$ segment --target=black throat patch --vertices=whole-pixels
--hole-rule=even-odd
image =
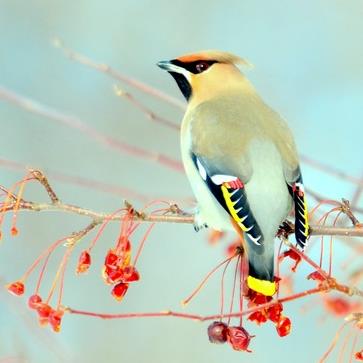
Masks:
[[[179,73],[173,72],[169,72],[175,80],[180,90],[188,102],[189,98],[190,99],[192,92],[191,86],[185,76]]]

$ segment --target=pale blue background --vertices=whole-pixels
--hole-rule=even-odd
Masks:
[[[234,0],[230,1],[95,1],[0,0],[0,84],[65,112],[75,114],[100,131],[131,143],[180,158],[177,133],[150,122],[127,102],[114,96],[112,89],[114,82],[102,74],[71,62],[50,45],[53,36],[59,36],[70,46],[96,60],[102,61],[182,99],[173,81],[155,66],[155,62],[196,50],[212,48],[228,50],[247,58],[256,68],[247,74],[266,101],[286,117],[295,134],[298,147],[304,154],[357,176],[362,176],[363,93],[362,1],[315,0],[297,1]],[[164,319],[106,321],[74,316],[65,316],[61,334],[56,335],[37,326],[35,316],[25,308],[25,299],[16,299],[1,291],[0,296],[0,357],[18,357],[19,361],[36,362],[198,362],[315,362],[325,351],[340,322],[334,319],[320,320],[326,312],[318,307],[302,315],[303,300],[285,307],[287,313],[293,320],[293,330],[289,338],[279,339],[271,325],[260,327],[247,325],[250,332],[257,335],[251,346],[253,354],[233,352],[229,347],[209,345],[206,335],[207,325],[180,320]],[[192,195],[186,178],[163,167],[112,151],[74,130],[61,126],[0,101],[1,142],[0,157],[43,169],[60,171],[134,189],[152,196],[163,195],[182,198]],[[207,245],[205,232],[196,235],[190,225],[158,225],[150,238],[140,261],[142,281],[131,289],[124,302],[119,305],[109,296],[109,288],[102,283],[99,272],[104,253],[116,238],[117,226],[111,227],[100,241],[92,273],[85,277],[74,278],[72,259],[63,302],[77,308],[107,312],[182,310],[179,303],[223,256],[224,244],[213,248]],[[5,238],[0,250],[0,276],[4,283],[16,279],[41,251],[54,240],[85,226],[84,218],[54,214],[22,215],[19,219],[20,235],[17,239]],[[112,211],[121,205],[122,197],[51,180],[63,200],[102,211]],[[305,182],[310,188],[332,198],[351,197],[354,189],[352,185],[318,172],[303,164]],[[215,278],[189,308],[187,312],[214,313],[218,311],[219,278]],[[161,114],[178,122],[183,113],[136,91],[135,95]],[[10,185],[24,174],[0,166],[0,184]],[[313,286],[305,282],[304,275],[310,269],[301,269],[296,280],[301,289]],[[44,194],[32,187],[26,195],[34,199],[45,200]],[[335,256],[337,262],[347,254],[337,247]],[[337,274],[342,277],[340,263],[336,262]]]

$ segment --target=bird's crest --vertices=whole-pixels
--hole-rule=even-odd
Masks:
[[[197,53],[193,53],[187,54],[177,58],[179,61],[187,63],[201,60],[212,61],[216,61],[220,63],[226,63],[245,66],[251,68],[253,67],[251,63],[244,59],[231,53],[215,50],[204,50],[206,51],[201,51]]]

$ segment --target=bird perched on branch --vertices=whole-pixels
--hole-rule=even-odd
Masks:
[[[236,230],[244,237],[249,265],[247,284],[250,289],[271,297],[277,291],[274,273],[274,239],[281,223],[286,219],[294,203],[295,211],[295,237],[299,246],[304,249],[308,235],[308,215],[298,157],[293,137],[285,121],[264,102],[237,66],[248,64],[245,60],[229,53],[218,51],[204,51],[199,53],[186,55],[172,60],[159,62],[158,66],[171,74],[188,102],[188,106],[181,127],[181,151],[185,170],[198,203],[198,209],[195,220],[196,230],[206,225],[217,230]]]

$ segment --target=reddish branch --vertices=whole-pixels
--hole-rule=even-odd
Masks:
[[[91,218],[99,224],[106,220],[121,220],[124,215],[117,215],[111,216],[108,214],[94,211],[89,209],[76,206],[71,204],[61,203],[44,174],[38,170],[30,171],[36,179],[42,184],[51,200],[51,203],[40,203],[29,201],[22,199],[18,200],[17,195],[12,195],[9,202],[1,207],[1,212],[7,212],[16,210],[33,211],[37,212],[44,211],[54,211],[67,212],[84,216]],[[194,224],[194,215],[186,213],[175,205],[170,205],[170,214],[164,215],[150,215],[143,213],[139,213],[130,206],[129,207],[133,212],[132,214],[134,219],[143,222],[183,223]],[[311,226],[310,231],[310,235],[329,235],[353,237],[363,237],[363,229],[356,222],[353,227]],[[341,204],[343,212],[355,219],[346,201]],[[7,193],[9,192],[4,188],[0,186],[0,189]]]
[[[293,301],[301,298],[320,293],[326,293],[334,290],[351,296],[353,294],[363,297],[363,292],[359,290],[355,289],[354,294],[349,286],[338,284],[335,279],[331,278],[326,280],[316,288],[310,289],[303,292],[291,295],[290,296],[274,300],[264,304],[259,305],[255,307],[234,313],[223,314],[223,318],[236,318],[254,313],[270,307],[278,303],[284,303]],[[170,311],[138,313],[124,313],[118,314],[98,313],[79,310],[68,307],[67,306],[66,311],[73,314],[83,315],[105,319],[121,319],[147,317],[173,317],[199,321],[203,322],[204,321],[215,320],[220,319],[221,315],[217,314],[204,316],[200,315],[176,312],[174,311]]]
[[[108,135],[103,134],[76,116],[65,114],[50,107],[24,96],[19,95],[12,91],[3,87],[0,87],[0,98],[30,112],[41,116],[53,121],[67,126],[73,129],[76,129],[101,144],[118,151],[143,159],[147,161],[156,162],[164,166],[183,173],[183,168],[180,162],[171,158],[166,155],[144,149],[120,140]]]
[[[185,107],[185,103],[165,93],[158,89],[136,79],[126,75],[112,68],[108,64],[97,63],[91,59],[66,47],[62,41],[58,38],[55,38],[53,42],[54,46],[61,49],[68,58],[86,66],[94,69],[98,71],[106,74],[115,80],[119,81],[137,89],[157,99],[161,100],[178,108],[184,111]]]

